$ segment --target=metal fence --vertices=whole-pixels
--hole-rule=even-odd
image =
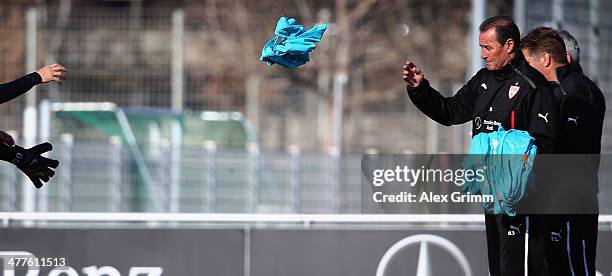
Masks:
[[[37,98],[55,101],[110,101],[122,106],[148,106],[194,110],[241,111],[253,123],[263,149],[281,150],[294,143],[307,150],[326,150],[331,146],[341,146],[343,152],[362,152],[373,147],[383,152],[464,152],[469,136],[467,127],[443,128],[426,119],[406,98],[402,80],[396,77],[403,59],[410,58],[422,66],[431,82],[442,91],[453,92],[465,80],[469,49],[463,42],[449,48],[447,41],[464,41],[469,32],[470,1],[447,1],[419,3],[416,9],[415,1],[397,0],[376,3],[350,25],[356,30],[348,37],[337,31],[336,10],[321,4],[297,7],[246,2],[245,6],[206,6],[207,0],[179,8],[150,5],[136,8],[129,5],[111,5],[104,1],[69,6],[40,4],[35,6],[0,4],[4,15],[0,21],[0,56],[6,68],[0,75],[1,80],[9,80],[46,63],[59,60],[70,69],[69,81],[62,85],[39,86]],[[524,1],[516,0],[515,15],[524,32],[533,27],[545,24],[567,29],[577,37],[582,47],[583,64],[587,74],[598,82],[605,94],[612,83],[609,36],[612,32],[609,15],[612,7],[608,1],[550,0]],[[308,65],[292,71],[267,66],[258,61],[260,47],[271,35],[275,21],[284,8],[309,26],[319,22],[329,22],[331,27]],[[343,91],[342,112],[335,113],[333,90],[343,38],[351,41],[351,67]],[[0,112],[4,119],[0,124],[1,129],[22,131],[31,128],[23,124],[24,97],[2,105]],[[609,153],[612,143],[604,136],[604,150]],[[252,10],[244,20],[232,15],[244,13],[245,9]],[[604,134],[612,131],[610,123],[606,122]],[[400,22],[389,22],[390,18],[399,18]],[[452,4],[452,9],[439,7]]]
[[[52,180],[36,192],[36,211],[73,212],[208,212],[235,213],[359,213],[361,209],[361,155],[345,155],[340,157],[336,151],[325,154],[293,150],[289,152],[260,152],[254,147],[248,151],[216,149],[209,144],[182,147],[180,163],[173,163],[169,158],[169,147],[166,142],[159,145],[159,155],[145,160],[153,181],[149,183],[139,175],[129,151],[123,146],[118,138],[113,138],[108,141],[95,141],[75,140],[67,133],[58,141],[52,141],[55,147],[51,157],[59,160],[61,164]],[[23,185],[33,189],[28,180],[10,164],[3,164],[0,176],[0,199],[2,211],[23,211]],[[179,170],[178,178],[173,178],[174,170]]]
[[[164,6],[146,6],[134,8],[129,5],[112,5],[105,1],[62,7],[63,0],[53,5],[19,6],[0,4],[0,9],[10,15],[0,21],[0,31],[7,34],[0,41],[6,51],[0,56],[11,70],[3,72],[2,79],[9,80],[44,64],[57,61],[67,65],[70,78],[61,86],[55,84],[37,87],[36,102],[46,98],[54,102],[110,101],[120,106],[147,106],[190,110],[239,111],[245,114],[255,127],[262,149],[281,150],[294,143],[307,150],[325,151],[332,146],[341,146],[343,152],[360,152],[372,148],[387,152],[417,152],[432,151],[461,152],[466,146],[467,129],[453,130],[436,126],[407,101],[404,83],[397,76],[406,53],[431,70],[430,80],[445,91],[452,91],[464,78],[463,55],[453,59],[432,59],[438,54],[450,55],[451,50],[442,43],[433,43],[435,49],[423,46],[436,38],[427,30],[434,29],[442,36],[460,39],[466,32],[465,24],[431,24],[430,16],[411,16],[402,9],[389,9],[396,6],[412,7],[411,0],[389,2],[374,1],[375,5],[350,23],[358,32],[340,32],[335,21],[335,10],[321,3],[313,3],[308,13],[291,5],[270,5],[247,0],[246,24],[236,14],[244,14],[242,7],[219,3],[213,9],[208,1],[194,1],[193,5],[177,9]],[[295,17],[309,28],[317,22],[330,22],[330,29],[307,65],[297,70],[268,67],[259,60],[261,46],[273,35],[273,27],[282,13]],[[23,130],[32,128],[23,118],[24,100],[20,99],[3,105],[0,113],[5,119],[0,124],[1,129]],[[450,21],[468,23],[462,12],[466,10],[466,3],[427,3],[422,6],[423,12],[433,11]],[[351,67],[344,85],[338,86],[338,56],[344,50],[341,41],[347,37],[352,44],[349,59]],[[335,102],[334,87],[342,89],[343,101]],[[394,17],[406,18],[400,26],[388,21]],[[443,5],[456,5],[457,9],[438,9]],[[415,26],[407,33],[407,26]],[[27,52],[28,47],[34,47],[33,51]]]
[[[369,148],[385,152],[458,152],[463,151],[468,134],[465,128],[441,129],[407,102],[403,84],[395,73],[402,69],[400,60],[406,51],[418,52],[415,58],[428,68],[444,73],[444,77],[432,76],[430,81],[450,89],[463,79],[463,70],[449,70],[459,67],[456,62],[429,58],[449,50],[441,44],[432,50],[424,45],[435,38],[427,30],[431,28],[448,33],[449,37],[460,37],[466,30],[460,23],[452,27],[436,24],[406,32],[407,27],[431,23],[431,16],[407,17],[404,9],[388,9],[392,6],[411,6],[409,1],[378,2],[369,9],[357,4],[349,26],[359,31],[339,31],[335,11],[326,5],[314,3],[309,7],[296,7],[246,1],[246,7],[201,1],[185,7],[116,5],[103,1],[82,4],[60,1],[51,5],[40,3],[32,6],[0,4],[0,9],[6,16],[0,19],[2,58],[10,70],[3,71],[2,80],[9,80],[51,62],[60,61],[69,69],[69,78],[64,84],[39,86],[23,98],[2,105],[0,129],[17,131],[18,144],[31,145],[46,136],[35,131],[44,120],[36,121],[37,115],[24,118],[23,109],[35,109],[44,98],[54,102],[112,102],[120,106],[143,106],[190,110],[241,111],[255,128],[261,151],[215,152],[211,157],[203,145],[183,150],[179,176],[167,160],[147,159],[147,166],[157,180],[154,185],[144,184],[137,169],[126,159],[127,151],[111,141],[91,141],[57,137],[55,153],[62,163],[57,175],[35,201],[18,174],[7,167],[2,198],[5,210],[74,211],[152,211],[243,212],[266,211],[289,212],[353,212],[359,208],[358,178],[359,154]],[[273,28],[279,15],[289,11],[308,27],[318,22],[330,22],[330,28],[308,65],[293,71],[267,66],[259,61],[260,48],[273,34]],[[422,11],[463,22],[465,3],[448,2],[422,5]],[[338,72],[338,58],[347,48],[344,39],[351,41],[350,72]],[[396,17],[408,18],[398,26],[387,19]],[[297,145],[304,152],[285,151],[291,145]],[[459,9],[437,9],[444,4],[456,5]],[[167,156],[169,148],[160,146],[161,157]],[[25,202],[36,202],[36,206],[24,206]],[[371,17],[369,13],[379,13],[383,16]],[[340,145],[340,151],[329,149]]]

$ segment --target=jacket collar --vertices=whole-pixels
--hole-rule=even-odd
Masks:
[[[571,63],[558,67],[556,70],[557,78],[560,80],[564,79],[570,74],[574,72],[582,72],[582,69],[579,63]]]
[[[526,64],[526,62],[521,52],[519,51],[518,51],[515,56],[510,62],[510,63],[506,65],[502,68],[493,72],[494,75],[497,80],[505,80],[513,77],[514,75],[514,69],[517,68],[523,68]]]
[[[512,64],[514,60],[500,69],[498,70],[492,71],[494,76],[496,80],[505,80],[510,78],[513,77],[514,74],[513,73],[515,65]]]

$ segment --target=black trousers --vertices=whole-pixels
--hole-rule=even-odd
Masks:
[[[588,275],[595,276],[595,266],[598,228],[598,214],[573,214],[564,216],[559,226],[560,238],[552,237],[553,233],[551,230],[551,236],[546,245],[546,256],[549,261],[556,265],[550,267],[550,271],[557,275],[584,276]]]
[[[518,276],[528,275],[536,275],[541,276],[552,275],[548,269],[549,266],[545,257],[546,241],[546,237],[545,232],[541,231],[540,224],[544,224],[538,216],[520,215],[513,217],[502,215],[485,214],[485,221],[490,276]]]
[[[534,275],[543,276],[547,275],[556,276],[595,276],[595,267],[598,225],[598,214],[562,215],[518,215],[514,217],[486,214],[485,219],[490,276],[510,276]]]

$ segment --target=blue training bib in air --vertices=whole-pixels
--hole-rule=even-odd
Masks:
[[[298,25],[295,19],[291,18],[281,17],[277,23],[275,31],[275,37],[268,41],[262,50],[261,61],[265,61],[270,66],[274,64],[278,64],[288,68],[294,68],[304,64],[309,61],[309,53],[315,49],[316,45],[321,39],[324,33],[327,28],[327,24],[322,24],[318,25],[307,31],[302,25]]]

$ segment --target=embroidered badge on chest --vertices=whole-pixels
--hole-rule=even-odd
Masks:
[[[508,93],[509,99],[512,99],[518,92],[520,88],[518,85],[518,83],[514,84],[516,85],[511,85],[509,90]]]

